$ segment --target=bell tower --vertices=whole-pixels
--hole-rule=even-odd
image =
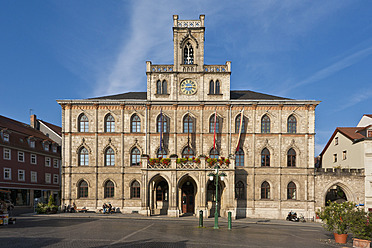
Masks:
[[[203,71],[204,59],[204,38],[205,30],[204,23],[205,15],[200,15],[199,20],[179,20],[177,15],[173,15],[173,22],[174,20],[173,29],[174,55],[174,72],[199,72]]]

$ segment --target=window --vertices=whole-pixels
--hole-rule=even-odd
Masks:
[[[157,152],[157,157],[160,158],[166,158],[167,154],[166,150],[164,148],[160,149],[160,147]]]
[[[214,82],[215,81],[211,80],[209,86],[209,94],[214,94]]]
[[[88,132],[89,130],[89,121],[86,115],[85,114],[81,114],[79,118],[79,122],[78,124],[79,130],[77,131],[82,132]]]
[[[4,148],[3,159],[6,160],[11,160],[11,150],[6,148]]]
[[[264,167],[270,167],[270,153],[268,149],[266,148],[264,148],[261,153],[261,166]]]
[[[287,155],[287,166],[290,167],[296,167],[296,153],[294,149],[292,148],[288,150]]]
[[[335,137],[334,144],[334,145],[338,145],[338,137]]]
[[[115,132],[115,121],[114,117],[110,114],[108,114],[107,116],[106,114],[105,121],[105,132]]]
[[[89,164],[89,155],[88,150],[84,147],[80,150],[79,155],[79,165],[82,166],[88,166]]]
[[[45,182],[47,183],[51,183],[51,174],[49,173],[45,173]]]
[[[59,175],[57,174],[53,174],[53,184],[58,184],[59,182]]]
[[[134,114],[131,119],[131,132],[136,133],[136,132],[140,132],[141,131],[140,124],[141,126],[141,121],[138,115],[136,114]]]
[[[168,81],[164,80],[162,82],[159,80],[158,79],[156,86],[156,94],[167,94],[167,82]]]
[[[165,181],[161,181],[156,187],[156,201],[168,201],[168,185]]]
[[[110,180],[106,182],[104,188],[104,198],[113,198],[114,196],[114,183]]]
[[[24,162],[25,161],[24,152],[18,152],[18,162]]]
[[[45,157],[45,166],[47,167],[51,167],[51,158],[49,157]]]
[[[214,158],[218,159],[219,157],[219,153],[215,147],[214,149],[212,148],[210,152],[210,158]]]
[[[195,154],[193,150],[188,146],[184,148],[182,152],[182,157],[184,158],[193,157]]]
[[[347,158],[347,152],[345,149],[343,152],[343,160],[346,160]]]
[[[215,116],[215,114],[213,114],[210,118],[210,130],[209,128],[210,132],[209,130],[210,133],[214,133],[215,129],[217,134],[218,133],[220,132],[220,126],[219,119],[218,115],[216,119]],[[215,122],[216,120],[216,124]]]
[[[35,154],[31,154],[30,161],[31,164],[37,164],[37,155]]]
[[[138,181],[134,181],[133,183],[132,181],[131,188],[131,198],[138,198],[136,199],[140,198],[140,185]]]
[[[266,115],[264,115],[261,120],[261,133],[270,133],[270,118]]]
[[[136,147],[132,149],[131,154],[131,166],[135,166],[140,165],[140,150]]]
[[[368,130],[367,133],[367,137],[372,137],[372,130]]]
[[[25,181],[25,170],[18,170],[18,181]]]
[[[242,115],[240,114],[236,117],[235,122],[235,133],[238,133],[239,134],[240,129],[240,125],[242,125],[241,128],[241,132],[244,133],[245,127],[245,120],[244,115],[242,120],[241,121],[241,117]],[[242,121],[242,123],[240,122]]]
[[[244,194],[244,183],[240,181],[236,183],[235,194],[237,195],[235,196],[238,200],[241,199],[245,199]]]
[[[52,146],[52,150],[55,154],[57,151],[57,146],[55,145]]]
[[[59,168],[59,160],[57,159],[53,159],[53,167],[55,168]]]
[[[244,166],[244,152],[242,148],[238,148],[240,149],[237,152],[236,150],[235,157],[235,165],[238,166]]]
[[[7,133],[5,133],[4,132],[3,137],[4,142],[9,142],[9,134]]]
[[[296,198],[296,184],[294,182],[290,182],[287,187],[287,199],[291,199],[295,200]]]
[[[194,59],[193,48],[191,44],[189,43],[191,42],[187,42],[187,43],[184,48],[184,64],[194,64]]]
[[[212,79],[209,84],[209,94],[213,95],[217,95],[220,94],[220,82],[217,80],[215,83]]]
[[[337,154],[333,154],[333,159],[334,161],[332,162],[336,163],[337,161]]]
[[[192,133],[194,132],[194,128],[192,127],[194,127],[193,118],[188,114],[184,117],[183,122],[183,132],[186,133]]]
[[[297,120],[296,120],[295,116],[291,115],[288,119],[287,124],[287,132],[290,133],[296,133]]]
[[[11,180],[11,168],[4,168],[4,179],[7,180]]]
[[[31,148],[35,148],[35,141],[34,140],[30,140],[30,146]]]
[[[157,118],[157,132],[160,133],[161,129],[163,133],[167,133],[168,127],[168,119],[165,115],[161,113]]]
[[[270,199],[270,187],[269,183],[265,181],[265,183],[264,181],[261,185],[261,199]]]
[[[37,172],[33,171],[31,171],[31,182],[37,182]]]
[[[44,142],[43,144],[44,148],[45,151],[49,151],[49,143],[48,142]]]
[[[88,196],[88,186],[87,182],[83,180],[84,181],[81,181],[78,187],[78,198],[87,198]]]
[[[105,166],[114,166],[115,164],[115,154],[114,150],[110,147],[106,149],[105,156]]]

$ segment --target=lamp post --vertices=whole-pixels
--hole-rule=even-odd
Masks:
[[[215,177],[215,183],[214,181],[216,188],[216,195],[215,193],[216,201],[215,199],[216,204],[215,208],[215,212],[214,217],[215,215],[214,229],[219,229],[218,222],[218,178],[221,177],[221,181],[223,181],[226,176],[225,172],[219,173],[219,166],[217,162],[215,166],[214,170],[215,169],[214,173],[212,172],[208,174],[210,181],[213,181]]]

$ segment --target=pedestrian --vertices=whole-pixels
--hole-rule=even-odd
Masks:
[[[107,206],[105,202],[103,205],[103,214],[105,214],[107,210]]]

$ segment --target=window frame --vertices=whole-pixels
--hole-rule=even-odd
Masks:
[[[79,116],[78,121],[78,131],[81,132],[89,132],[89,118],[83,113]]]
[[[137,114],[133,114],[131,118],[131,123],[130,121],[131,127],[131,133],[140,133],[141,131],[141,119]]]
[[[287,133],[289,133],[293,134],[297,133],[297,119],[294,115],[290,115],[287,120]]]
[[[3,176],[4,180],[12,180],[12,177],[11,168],[8,168],[4,167],[3,172]]]
[[[140,160],[141,153],[139,149],[140,148],[134,147],[131,151],[131,166],[140,166],[141,158]],[[135,152],[137,153],[134,153]]]
[[[53,162],[53,168],[59,168],[59,159],[55,159],[54,157]]]
[[[53,184],[59,184],[59,175],[57,174],[53,174]]]
[[[79,152],[78,157],[78,165],[81,166],[89,166],[89,152],[87,148],[83,147],[82,147]]]
[[[37,183],[37,172],[35,171],[31,171],[30,174],[30,181],[33,183]]]
[[[266,114],[261,118],[261,133],[267,134],[271,133],[271,121],[270,117]]]
[[[160,133],[161,129],[161,125],[163,124],[163,128],[162,133],[168,133],[168,120],[167,116],[162,113],[161,115],[159,114],[156,120],[156,132],[159,133]],[[164,123],[161,123],[162,122]]]
[[[17,153],[18,157],[17,155],[18,158],[18,162],[25,162],[25,153],[21,151],[18,151],[18,155]]]
[[[50,184],[51,184],[51,173],[45,173],[45,183]]]
[[[45,167],[51,167],[51,158],[49,157],[45,157]]]
[[[297,155],[296,151],[292,148],[290,148],[287,153],[287,167],[296,167],[296,161]]]
[[[111,114],[107,114],[105,117],[104,122],[105,120],[105,132],[107,133],[111,133],[115,132],[115,119]]]
[[[114,198],[115,194],[115,187],[114,183],[110,180],[109,180],[105,183],[104,188],[104,196],[105,200],[107,198]],[[109,185],[107,184],[112,183]]]
[[[270,192],[271,188],[270,184],[266,181],[264,181],[261,185],[261,199],[266,200],[271,199],[270,196]]]
[[[3,148],[3,159],[6,160],[11,160],[11,149],[7,148]]]
[[[209,126],[209,133],[214,133],[214,125],[215,117],[216,113],[212,114],[209,120],[210,125]],[[216,123],[215,130],[216,128],[216,133],[220,133],[220,122],[219,118],[220,119],[218,115],[217,115],[216,119]]]
[[[3,133],[3,141],[9,143],[10,139],[10,135],[7,133]]]
[[[25,181],[25,170],[18,169],[18,181]]]
[[[194,133],[194,120],[191,116],[190,114],[186,114],[183,119],[183,133]]]
[[[292,181],[288,183],[287,188],[287,200],[296,200],[297,198],[297,185]]]
[[[239,134],[240,124],[241,117],[243,116],[242,125],[241,133],[244,133],[245,127],[245,120],[244,115],[242,115],[241,113],[237,115],[235,119],[235,133],[238,134]]]
[[[265,148],[263,150],[262,148],[261,155],[261,167],[270,167],[270,153],[269,149]],[[267,154],[266,152],[267,150]]]
[[[130,197],[132,199],[140,199],[141,192],[140,191],[140,187],[141,189],[140,183],[136,180],[132,182],[130,188],[131,188],[131,192]]]
[[[182,158],[188,158],[192,157],[191,158],[195,156],[195,152],[190,146],[186,146],[182,151]],[[189,152],[191,151],[192,153]],[[187,150],[187,154],[186,152]]]
[[[80,183],[79,181],[78,188],[78,199],[83,198],[88,198],[89,194],[89,187],[88,183],[84,180],[83,179]],[[84,184],[84,185],[81,184],[85,183]]]
[[[115,166],[115,152],[112,147],[108,147],[105,151],[105,157],[104,155],[105,159],[105,166]]]
[[[244,183],[242,181],[238,181],[235,185],[235,198],[239,200],[243,200],[245,199],[244,190]]]
[[[239,167],[244,167],[245,158],[245,154],[243,149],[241,148],[239,148],[239,150],[235,152],[235,165]]]
[[[219,152],[217,148],[212,148],[209,153],[209,157],[213,159],[214,158],[218,159],[220,157]]]

